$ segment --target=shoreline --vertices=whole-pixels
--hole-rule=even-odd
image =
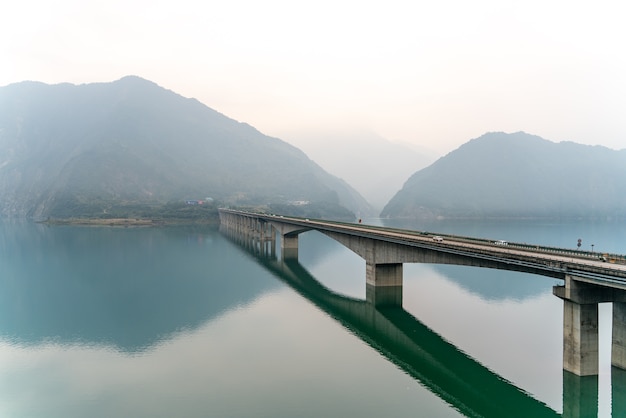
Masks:
[[[62,225],[85,226],[100,226],[123,227],[155,227],[175,225],[216,225],[219,223],[214,220],[192,221],[181,219],[173,219],[169,220],[145,218],[112,218],[108,219],[94,218],[70,218],[66,219],[50,219],[37,222],[42,224],[55,226]]]

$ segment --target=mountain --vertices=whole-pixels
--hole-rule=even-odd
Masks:
[[[383,209],[381,216],[391,218],[414,217],[484,218],[489,217],[539,217],[626,218],[626,150],[616,151],[600,146],[589,146],[566,142],[556,143],[522,132],[508,134],[499,132],[486,134],[470,141],[437,161],[428,167],[414,173],[406,182],[404,186]]]
[[[295,201],[335,208],[339,212],[366,212],[370,209],[365,200],[345,182],[327,173],[301,151],[281,140],[264,135],[249,125],[231,119],[193,99],[185,98],[139,77],[130,76],[111,83],[45,85],[38,82],[24,82],[0,87],[0,215],[38,218],[74,216],[104,211],[114,205],[159,204],[176,200],[211,198],[232,205],[253,205],[288,204]]]
[[[309,132],[305,133],[299,132],[291,132],[281,136],[287,141],[301,149],[327,171],[345,180],[359,192],[379,212],[384,206],[401,188],[406,179],[416,170],[427,166],[436,159],[433,153],[427,150],[417,150],[408,145],[392,142],[372,132]]]

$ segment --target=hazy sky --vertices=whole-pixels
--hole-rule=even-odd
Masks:
[[[24,80],[81,83],[114,81],[126,75],[138,75],[187,97],[193,97],[228,116],[255,126],[264,133],[283,138],[297,131],[370,130],[392,141],[413,142],[445,153],[488,131],[525,131],[557,142],[565,140],[626,149],[626,8],[621,1],[479,0],[398,1],[286,0],[159,1],[107,0],[5,0],[0,10],[0,86]]]

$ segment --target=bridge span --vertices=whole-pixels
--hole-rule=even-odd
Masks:
[[[563,368],[579,376],[598,375],[598,303],[613,302],[612,365],[626,370],[626,258],[614,254],[608,258],[602,254],[525,244],[494,242],[475,238],[437,235],[430,233],[357,224],[220,209],[220,220],[222,227],[239,233],[254,235],[265,250],[276,251],[276,238],[280,238],[280,251],[283,259],[298,259],[298,235],[309,230],[316,230],[336,240],[363,258],[366,264],[366,293],[368,301],[377,306],[402,305],[402,263],[451,264],[519,271],[555,278],[564,281],[553,288],[553,294],[562,299],[564,304],[563,333]]]

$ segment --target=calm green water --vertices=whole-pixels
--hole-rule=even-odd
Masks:
[[[485,416],[566,416],[580,404],[602,416],[618,416],[626,397],[615,392],[623,387],[620,373],[610,369],[610,304],[600,306],[601,375],[596,381],[571,381],[562,371],[562,302],[550,293],[556,280],[520,273],[437,265],[405,265],[403,308],[377,310],[365,303],[365,263],[358,256],[319,233],[309,232],[300,237],[299,264],[259,257],[217,230],[177,228],[127,229],[41,226],[36,224],[4,222],[0,224],[0,417],[347,417],[454,417],[476,412]],[[439,223],[428,225],[402,225],[418,229],[560,246],[575,247],[577,238],[599,251],[626,253],[626,224]],[[597,397],[585,398],[597,386]]]

